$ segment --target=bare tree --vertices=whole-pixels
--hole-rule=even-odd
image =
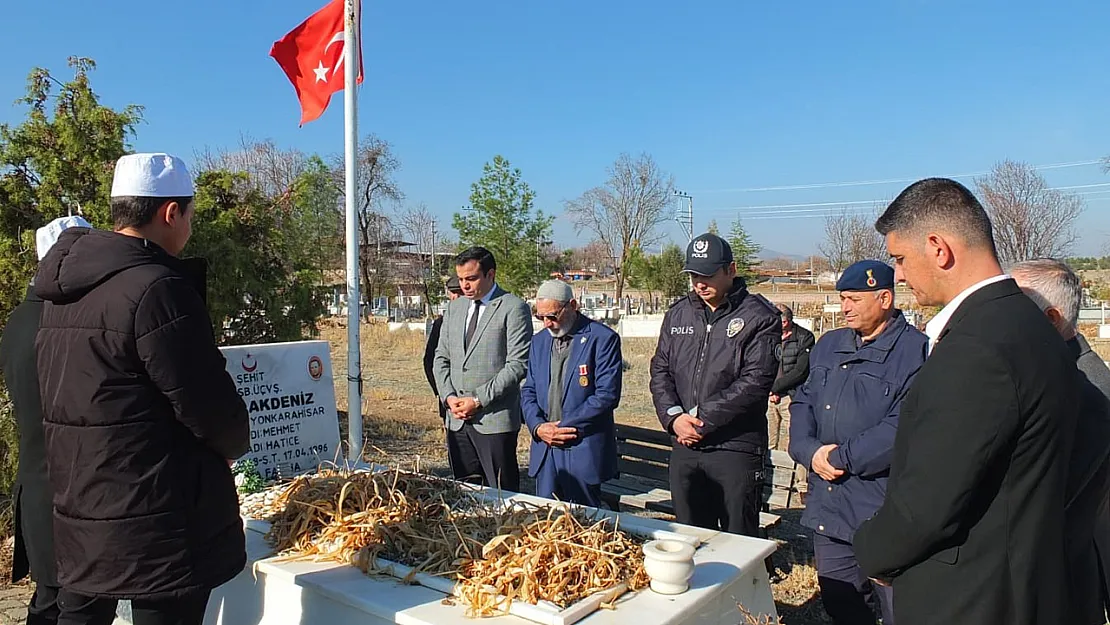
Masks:
[[[1006,160],[995,166],[990,174],[976,180],[977,190],[992,221],[995,242],[1000,260],[1006,264],[1041,257],[1062,257],[1068,254],[1078,238],[1073,226],[1083,209],[1082,200],[1077,196],[1048,188],[1044,179],[1031,165]]]
[[[238,149],[213,151],[209,148],[195,154],[195,161],[198,171],[211,170],[226,170],[236,172],[246,172],[249,176],[249,184],[268,198],[275,199],[288,198],[293,191],[297,181],[307,170],[308,157],[298,150],[292,149],[282,150],[271,140],[256,140],[242,133],[239,140]]]
[[[874,226],[882,207],[876,207],[870,214],[856,214],[852,220],[851,231],[851,252],[852,262],[869,259],[887,261],[889,257],[887,251],[884,237],[878,233]]]
[[[365,299],[371,302],[376,298],[395,294],[393,287],[396,279],[405,277],[396,275],[393,261],[398,247],[402,242],[402,234],[391,215],[373,212],[360,217],[360,266],[364,287],[361,292],[365,294]]]
[[[818,245],[818,250],[823,257],[827,259],[834,273],[838,273],[851,262],[849,258],[851,245],[851,217],[845,209],[840,214],[827,216],[824,224],[825,240]]]
[[[597,273],[603,272],[612,262],[608,246],[603,242],[596,240],[584,246],[572,249],[571,260],[574,265],[571,269],[591,271]]]
[[[247,174],[234,182],[240,192],[257,192],[273,204],[275,222],[279,228],[284,228],[287,220],[295,210],[297,214],[289,223],[299,231],[289,233],[301,240],[319,268],[333,268],[341,265],[342,252],[336,248],[343,240],[341,204],[329,181],[332,174],[327,164],[317,156],[309,156],[298,150],[280,148],[271,140],[256,140],[244,134],[240,136],[238,149],[213,151],[209,148],[195,154],[195,173],[206,171],[225,171]]]
[[[625,264],[633,247],[646,247],[658,240],[657,226],[666,219],[666,210],[673,198],[674,182],[672,176],[661,171],[650,155],[642,154],[635,161],[627,154],[621,154],[613,165],[608,168],[609,178],[604,185],[588,190],[580,198],[565,203],[565,214],[571,219],[579,233],[585,230],[592,232],[606,248],[609,257],[615,259],[614,265],[617,273],[616,300],[621,300],[626,279]]]
[[[804,260],[801,267],[809,267],[813,274],[831,271],[831,267],[826,259],[818,255],[811,255]]]
[[[380,296],[390,282],[388,271],[388,261],[400,236],[399,229],[388,214],[390,208],[405,197],[393,177],[400,168],[400,163],[393,153],[391,143],[371,134],[360,140],[356,180],[359,195],[356,204],[359,229],[360,267],[367,300]],[[341,194],[345,194],[345,175],[343,155],[333,157],[333,179]]]
[[[866,259],[885,260],[886,254],[884,239],[873,227],[875,216],[870,214],[860,214],[844,209],[839,213],[825,217],[825,239],[817,248],[828,262],[832,271],[837,274],[853,263]]]
[[[442,228],[424,203],[404,208],[399,215],[397,220],[400,230],[408,241],[414,243],[418,254],[428,257],[427,261],[410,263],[407,269],[407,277],[412,282],[420,284],[422,288],[426,314],[431,315],[433,305],[439,301],[443,290],[442,278],[443,263],[438,261],[437,253],[447,250],[441,238]]]

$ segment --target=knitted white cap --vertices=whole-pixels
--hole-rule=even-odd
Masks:
[[[36,247],[38,258],[41,261],[56,242],[63,231],[72,227],[81,227],[92,228],[91,224],[80,216],[68,216],[55,219],[46,225],[36,230]]]
[[[193,180],[184,163],[180,158],[164,153],[140,153],[122,156],[117,162],[110,197],[146,197],[161,198],[192,197],[194,193]]]
[[[573,290],[570,285],[560,280],[549,280],[542,283],[537,292],[537,300],[543,299],[563,303],[571,301],[574,297]]]

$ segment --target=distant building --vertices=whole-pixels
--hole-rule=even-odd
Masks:
[[[596,272],[585,270],[569,270],[563,274],[562,280],[571,281],[576,281],[591,280],[596,276]]]
[[[419,317],[425,313],[424,282],[425,278],[432,278],[432,284],[439,284],[439,291],[448,271],[453,271],[452,260],[456,254],[449,251],[436,251],[434,255],[430,252],[419,250],[416,244],[405,241],[385,241],[361,246],[360,266],[373,275],[380,271],[384,272],[385,295],[378,292],[368,293],[365,283],[361,292],[362,306],[365,314],[372,316],[386,316],[399,319]],[[347,305],[346,271],[336,268],[324,271],[323,287],[330,290],[328,310],[333,314],[342,314]]]

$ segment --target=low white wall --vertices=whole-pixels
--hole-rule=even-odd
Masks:
[[[662,316],[656,319],[644,318],[623,318],[619,321],[618,328],[618,332],[622,338],[658,338],[662,324]]]

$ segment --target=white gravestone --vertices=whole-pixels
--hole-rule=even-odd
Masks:
[[[322,462],[336,461],[340,458],[338,419],[328,341],[304,341],[240,346],[220,348],[227,360],[227,369],[248,409],[250,420],[250,448],[244,459],[254,460],[264,480],[286,478],[313,470]]]

